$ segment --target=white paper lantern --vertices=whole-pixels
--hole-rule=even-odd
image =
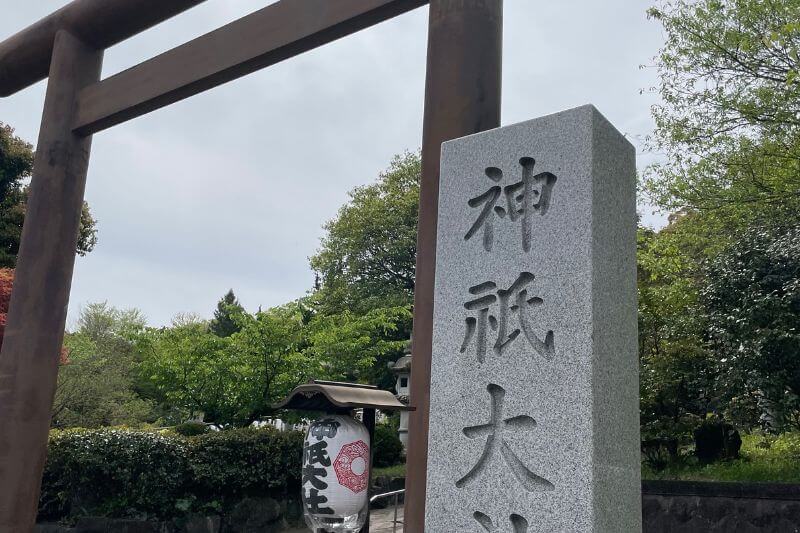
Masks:
[[[314,532],[320,530],[334,532],[350,533],[359,531],[367,520],[370,458],[370,441],[368,431],[362,423],[348,416],[330,415],[315,421],[310,425],[305,439],[303,452],[302,493],[305,521]]]

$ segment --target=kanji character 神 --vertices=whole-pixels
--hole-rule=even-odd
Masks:
[[[483,246],[486,251],[491,251],[494,239],[494,215],[504,219],[507,215],[512,223],[521,218],[522,247],[525,252],[530,251],[532,226],[531,216],[536,212],[545,216],[551,201],[552,191],[557,179],[553,173],[545,172],[533,175],[535,160],[529,157],[524,157],[519,160],[522,170],[522,179],[518,182],[503,187],[495,185],[482,194],[467,201],[469,207],[476,208],[483,206],[476,220],[464,236],[465,241],[471,239],[482,226],[483,230]],[[498,184],[503,178],[502,170],[495,167],[487,167],[485,171],[486,177]],[[505,199],[506,207],[497,204],[502,192]]]
[[[336,435],[341,422],[331,419],[324,419],[313,422],[309,433],[319,441],[324,437],[334,438]]]

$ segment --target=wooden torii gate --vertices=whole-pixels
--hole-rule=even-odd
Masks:
[[[35,520],[74,263],[78,229],[93,134],[322,45],[424,5],[430,4],[424,116],[422,138],[422,168],[413,327],[413,365],[411,401],[417,410],[410,417],[405,532],[424,532],[430,372],[440,147],[444,141],[500,126],[502,0],[282,0],[110,77],[100,79],[103,50],[204,1],[200,0],[74,0],[63,8],[0,43],[0,96],[6,97],[44,78],[49,78],[7,324],[0,359],[0,533],[31,531]]]

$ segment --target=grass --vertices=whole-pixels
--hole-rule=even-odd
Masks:
[[[742,434],[742,446],[739,459],[704,465],[699,464],[694,456],[682,456],[681,460],[660,471],[655,471],[643,464],[642,471],[642,479],[662,479],[712,481],[800,483],[800,432],[782,434],[777,437],[754,434]]]
[[[660,471],[656,471],[642,464],[642,479],[690,480],[705,481],[755,482],[800,483],[800,431],[776,436],[766,436],[759,434],[742,434],[742,446],[739,459],[715,463],[708,465],[701,465],[694,456],[687,452],[675,463]],[[406,475],[406,464],[400,464],[395,466],[373,469],[373,479],[378,477],[401,478]]]
[[[378,468],[373,468],[372,476],[374,479],[378,477],[401,478],[406,476],[406,466],[403,462],[403,464],[396,465],[388,467]]]

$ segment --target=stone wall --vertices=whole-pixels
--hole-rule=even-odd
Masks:
[[[275,533],[304,531],[302,516],[302,508],[298,498],[281,501],[266,497],[258,498],[243,498],[224,516],[210,516],[192,515],[166,522],[130,519],[120,519],[101,517],[81,517],[73,527],[57,524],[38,524],[34,533],[226,533]]]
[[[796,533],[800,532],[800,485],[789,484],[662,481],[644,481],[642,489],[643,517],[643,533]]]
[[[643,533],[800,533],[800,485],[763,483],[732,483],[665,481],[644,481],[642,485]],[[166,523],[98,518],[83,518],[72,528],[51,524],[39,524],[36,533],[222,533],[226,532],[249,533],[266,533],[292,531],[302,531],[299,502],[295,501],[280,502],[267,498],[246,498],[239,503],[227,517],[189,517],[181,523]],[[404,486],[402,479],[385,480],[376,492],[387,492]]]

